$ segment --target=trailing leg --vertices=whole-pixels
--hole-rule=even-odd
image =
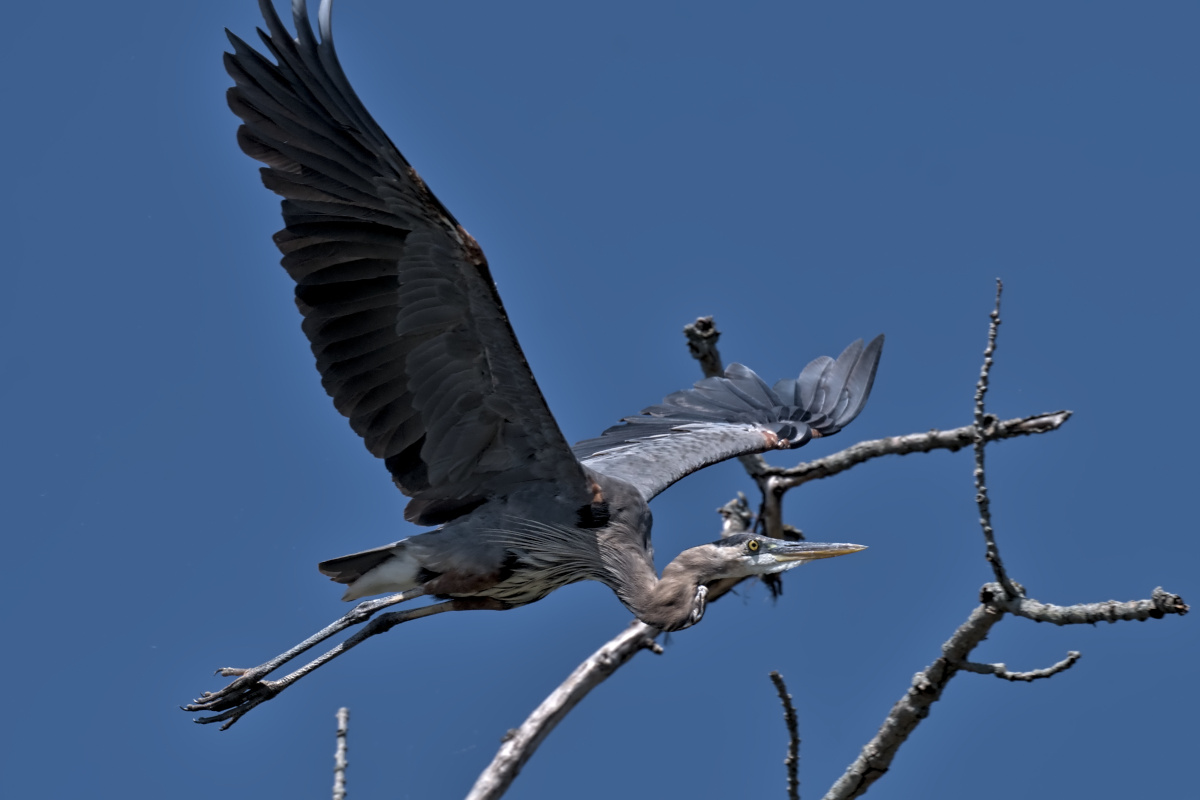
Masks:
[[[300,653],[346,628],[359,623],[381,608],[418,596],[410,592],[362,603],[344,617],[285,653],[258,667],[247,670],[224,669],[219,672],[224,675],[238,675],[237,679],[218,692],[205,693],[191,704],[185,706],[183,710],[222,712],[209,716],[196,718],[195,722],[202,724],[224,722],[220,729],[227,729],[251,709],[275,696],[297,680],[367,639],[404,622],[449,611],[472,610],[503,610],[510,607],[501,601],[490,598],[459,598],[418,608],[391,612],[370,621],[364,628],[310,662],[279,680],[267,681],[262,678]],[[346,621],[358,613],[355,621]]]
[[[421,596],[426,593],[423,587],[377,599],[361,602],[339,619],[278,656],[254,668],[221,668],[215,673],[223,676],[237,678],[218,692],[205,692],[191,704],[183,708],[190,711],[224,709],[230,701],[237,703],[239,698],[258,684],[265,677],[304,652],[346,629],[365,622],[378,611],[389,606]]]

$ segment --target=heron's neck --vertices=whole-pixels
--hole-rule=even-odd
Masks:
[[[613,587],[621,600],[642,622],[665,631],[680,630],[698,622],[704,611],[704,593],[696,576],[701,574],[701,554],[697,552],[698,547],[682,553],[665,567],[661,580],[656,576],[651,561],[639,559],[637,565],[628,565],[620,585]]]

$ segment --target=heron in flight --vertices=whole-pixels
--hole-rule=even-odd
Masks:
[[[838,358],[816,358],[795,378],[768,385],[749,369],[737,364],[573,447],[565,441],[522,354],[479,245],[445,208],[366,111],[340,68],[331,36],[331,0],[323,0],[318,13],[319,40],[311,28],[304,0],[292,0],[296,38],[289,35],[269,0],[259,0],[268,31],[258,31],[274,63],[232,33],[224,64],[235,84],[228,92],[229,107],[243,120],[236,137],[244,152],[267,165],[260,171],[265,187],[281,195],[285,227],[275,235],[325,390],[409,500],[404,518],[436,530],[319,564],[320,571],[345,587],[344,600],[394,593],[365,602],[323,631],[257,668],[221,670],[235,681],[185,708],[216,713],[197,721],[232,723],[253,707],[373,633],[411,619],[454,610],[514,608],[540,600],[563,585],[582,580],[602,581],[642,621],[665,632],[688,628],[703,617],[708,586],[714,581],[783,572],[806,562],[862,550],[860,545],[787,541],[743,533],[686,550],[656,573],[650,539],[649,500],[692,471],[736,456],[796,447],[839,431],[860,413],[870,393],[884,339],[852,343]],[[385,614],[334,648],[281,680],[266,681],[265,676],[310,647],[390,606],[425,595],[440,602]]]

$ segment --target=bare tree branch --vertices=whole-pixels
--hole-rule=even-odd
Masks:
[[[980,594],[981,604],[942,647],[942,656],[913,679],[912,686],[890,712],[877,734],[864,748],[826,795],[827,800],[859,797],[887,771],[899,747],[928,714],[933,703],[939,700],[943,689],[959,670],[995,675],[1014,682],[1046,678],[1070,668],[1081,656],[1072,650],[1066,659],[1048,668],[1022,673],[1010,673],[1004,664],[984,664],[968,661],[968,656],[1006,612],[1040,621],[1067,624],[1135,619],[1160,618],[1166,614],[1185,614],[1188,608],[1181,598],[1157,588],[1151,600],[1089,604],[1064,607],[1047,605],[1024,597],[1024,589],[1009,577],[1003,565],[995,539],[986,480],[984,451],[987,443],[996,439],[995,432],[1006,424],[985,413],[984,401],[988,390],[1000,318],[1001,281],[997,280],[996,303],[990,315],[988,338],[974,400],[974,424],[967,430],[974,448],[974,480],[981,527],[986,541],[986,558],[991,565],[997,581],[984,586]],[[1039,432],[1049,420],[1032,422],[1034,429],[1020,432]],[[1062,416],[1052,423],[1055,429],[1069,417],[1069,412],[1061,412]]]
[[[1003,282],[997,278],[995,304],[991,314],[986,348],[974,399],[974,459],[975,465],[973,473],[976,492],[975,498],[980,514],[979,522],[985,539],[986,559],[991,565],[996,579],[1012,597],[1023,594],[1007,575],[996,544],[990,511],[990,501],[985,475],[985,450],[987,442],[985,432],[995,420],[993,416],[985,414],[985,399],[989,386],[990,371],[993,364],[1000,318],[1000,306],[1003,287]]]
[[[798,761],[798,754],[800,742],[796,712],[784,681],[779,672],[773,671],[768,674],[775,686],[784,709],[784,717],[789,736],[788,752],[784,762],[787,773],[787,787],[789,800],[799,800]]]
[[[944,431],[932,430],[926,433],[917,433],[861,442],[829,456],[787,468],[768,467],[768,474],[778,477],[780,489],[790,489],[808,482],[838,474],[866,461],[886,455],[900,455],[944,449],[953,452],[974,444],[976,435],[976,426],[970,425]],[[1048,432],[1059,429],[1071,416],[1072,411],[1062,410],[1001,421],[995,421],[986,428],[983,434],[986,442]]]
[[[1083,624],[1101,621],[1140,620],[1163,617],[1168,614],[1185,615],[1189,609],[1180,597],[1157,588],[1149,600],[1087,604],[1064,607],[1044,604],[1027,598],[1009,596],[999,583],[988,583],[980,590],[981,603],[942,647],[942,655],[923,671],[915,675],[908,691],[894,706],[878,732],[825,796],[825,800],[841,800],[860,796],[887,771],[896,752],[940,697],[943,689],[959,670],[999,674],[1004,665],[981,665],[968,661],[969,653],[985,639],[991,628],[1007,613],[1057,624]],[[1028,673],[1009,673],[1008,680],[1033,680],[1067,669],[1081,656],[1073,651],[1066,660],[1046,669]]]
[[[1156,588],[1152,600],[1087,604],[1064,607],[1045,604],[1025,598],[1008,598],[999,583],[987,583],[980,592],[983,602],[942,647],[942,656],[915,677],[908,692],[894,707],[877,734],[826,796],[826,800],[858,797],[887,770],[897,750],[924,717],[958,669],[999,674],[1004,665],[977,665],[966,658],[983,639],[1006,612],[1060,624],[1156,618],[1169,614],[1186,614],[1188,607],[1180,597]],[[655,640],[660,631],[636,621],[590,656],[532,712],[519,728],[510,730],[494,759],[477,780],[466,800],[492,800],[501,797],[545,738],[577,703],[644,648],[660,654],[662,650]],[[1065,661],[1043,670],[1027,673],[1009,673],[1008,680],[1033,680],[1068,668],[1080,655],[1073,652]],[[711,591],[709,603],[727,593],[731,586]]]
[[[863,748],[856,760],[850,765],[825,796],[825,800],[842,800],[861,796],[872,784],[886,773],[899,747],[926,716],[964,660],[975,647],[985,639],[992,626],[1003,616],[1004,610],[998,606],[984,603],[973,610],[968,618],[942,646],[942,655],[928,667],[914,676],[910,687],[886,717],[878,732]]]
[[[699,362],[703,373],[707,377],[717,377],[724,374],[724,369],[719,351],[716,346],[720,336],[720,332],[716,327],[712,316],[698,318],[693,322],[685,326],[683,330],[687,339],[690,354]]]
[[[1157,587],[1149,600],[1137,600],[1122,602],[1112,601],[1066,606],[1047,605],[1028,598],[1005,597],[1001,602],[1007,612],[1039,622],[1047,622],[1057,625],[1080,624],[1093,624],[1098,622],[1139,621],[1163,618],[1166,614],[1185,615],[1190,609],[1181,597]],[[984,587],[984,592],[993,592],[997,598],[1003,594],[995,591],[996,584],[989,584]]]
[[[1048,678],[1073,666],[1082,655],[1077,651],[1070,651],[1066,658],[1047,668],[1024,672],[1010,672],[1003,663],[985,664],[967,661],[962,662],[959,666],[960,670],[981,674],[991,675],[1011,681],[1024,681],[1028,682],[1038,679]]]
[[[636,621],[590,656],[536,708],[519,728],[509,731],[492,762],[479,777],[466,800],[493,800],[503,794],[544,739],[568,713],[594,688],[644,648],[662,652],[655,639],[661,631]]]
[[[349,708],[343,707],[338,710],[336,715],[337,723],[337,742],[335,754],[334,782],[332,796],[332,800],[345,800],[346,794],[346,780],[345,775],[348,764],[347,757],[347,739],[349,712]]]

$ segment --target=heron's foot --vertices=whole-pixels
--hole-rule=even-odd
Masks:
[[[291,682],[285,680],[273,681],[262,680],[271,670],[265,665],[251,669],[223,668],[215,673],[227,677],[236,677],[225,687],[215,692],[205,692],[190,704],[183,707],[185,711],[220,712],[207,717],[197,717],[194,721],[201,724],[223,722],[222,730],[227,729],[251,709],[275,696]]]

